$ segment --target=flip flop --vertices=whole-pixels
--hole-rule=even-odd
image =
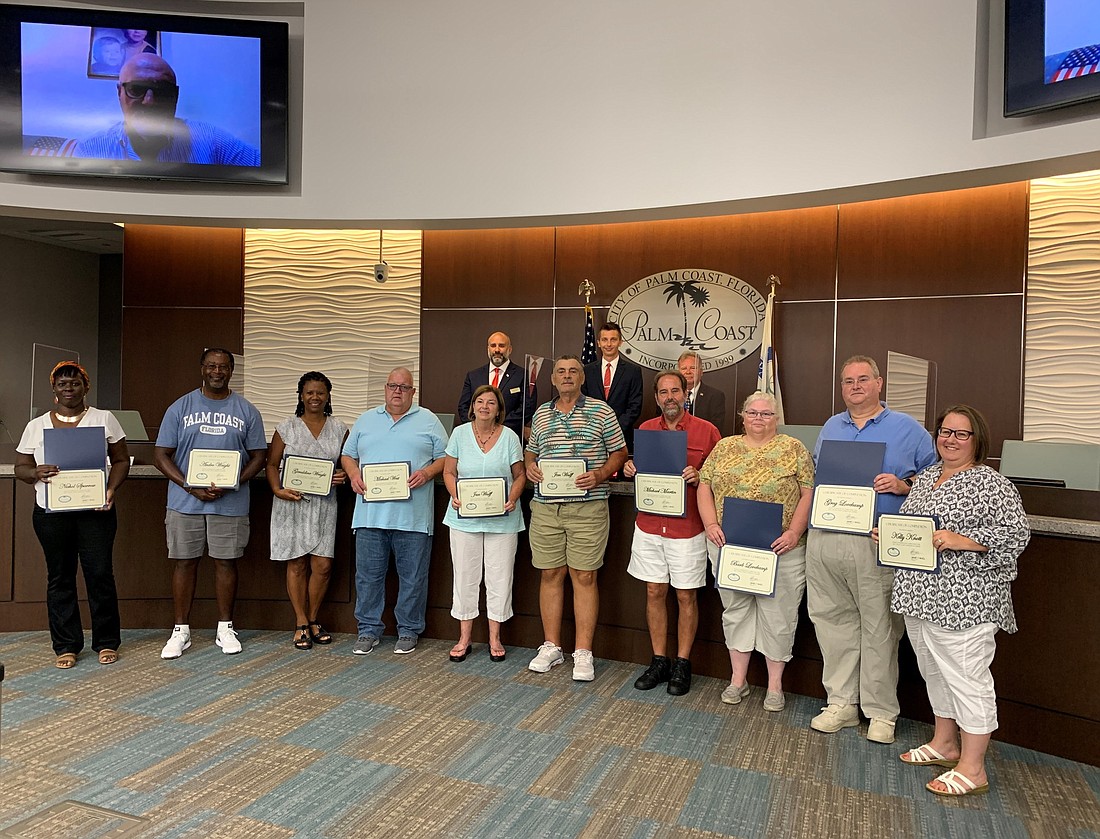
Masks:
[[[933,765],[953,769],[957,766],[959,760],[946,758],[927,743],[900,755],[899,759],[904,763],[912,765]]]
[[[77,655],[74,653],[64,653],[56,656],[55,667],[59,669],[71,669],[77,662]]]
[[[928,790],[937,795],[947,797],[956,797],[975,794],[987,793],[990,789],[988,782],[979,785],[960,773],[956,770],[952,769],[935,778],[946,786],[947,790],[940,790],[932,787],[930,783],[925,786]]]
[[[109,665],[117,662],[119,658],[117,651],[110,649],[105,649],[98,652],[98,663],[101,665]]]

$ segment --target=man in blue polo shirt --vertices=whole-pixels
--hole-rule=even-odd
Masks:
[[[411,371],[402,367],[393,369],[386,380],[384,404],[361,415],[351,430],[343,448],[341,462],[355,493],[363,497],[356,502],[352,525],[355,535],[357,641],[353,653],[366,656],[378,645],[383,632],[382,613],[385,603],[385,582],[391,554],[394,558],[399,579],[399,594],[394,608],[399,636],[393,651],[398,654],[412,653],[424,628],[429,566],[434,520],[433,480],[442,472],[447,438],[442,424],[432,412],[412,403],[415,392]],[[409,464],[409,498],[374,502],[362,476],[361,465],[404,462]]]
[[[859,725],[859,707],[870,720],[866,739],[881,743],[893,743],[895,722],[900,710],[897,698],[898,663],[896,654],[903,629],[902,618],[889,610],[894,570],[877,566],[875,548],[870,536],[811,529],[808,537],[806,566],[808,614],[813,622],[823,659],[823,684],[827,693],[827,706],[810,722],[813,729],[827,733]],[[816,462],[824,440],[883,442],[886,447],[882,473],[875,477],[876,513],[896,514],[909,490],[912,476],[936,460],[935,448],[928,432],[908,415],[891,411],[880,399],[883,383],[877,364],[868,356],[856,355],[847,360],[841,370],[841,390],[847,410],[830,418],[823,427],[813,453]]]

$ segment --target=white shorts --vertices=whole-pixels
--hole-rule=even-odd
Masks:
[[[645,582],[656,583],[671,583],[673,588],[684,590],[702,588],[706,582],[707,555],[705,534],[683,539],[674,539],[644,532],[635,525],[631,554],[627,570],[630,575]]]

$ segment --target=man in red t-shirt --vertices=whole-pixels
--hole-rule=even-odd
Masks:
[[[707,556],[704,530],[696,501],[699,470],[721,436],[714,424],[685,412],[687,384],[684,376],[675,370],[659,373],[654,382],[654,392],[661,415],[643,423],[640,430],[687,431],[687,466],[682,473],[687,485],[686,516],[681,518],[638,511],[628,574],[647,583],[646,615],[654,655],[648,668],[635,682],[635,689],[649,690],[666,681],[668,694],[679,696],[689,692],[691,681],[690,654],[698,624],[697,589],[705,585]],[[668,615],[666,601],[669,584],[676,590],[678,609],[676,658],[672,661],[667,655]],[[633,477],[637,472],[632,459],[624,467],[624,476]]]

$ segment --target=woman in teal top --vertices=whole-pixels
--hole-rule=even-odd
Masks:
[[[526,482],[521,443],[517,435],[503,424],[505,413],[503,396],[497,388],[485,384],[474,391],[469,412],[470,422],[456,427],[447,446],[443,477],[452,501],[443,520],[450,530],[450,542],[454,574],[452,616],[460,621],[460,636],[449,656],[451,661],[463,662],[470,652],[473,622],[479,613],[479,588],[484,575],[491,660],[497,662],[505,660],[505,651],[500,638],[501,623],[512,617],[512,593],[513,569],[519,531],[524,530],[524,520],[517,506]],[[468,478],[504,478],[506,498],[504,515],[465,517],[459,516],[458,480]]]

